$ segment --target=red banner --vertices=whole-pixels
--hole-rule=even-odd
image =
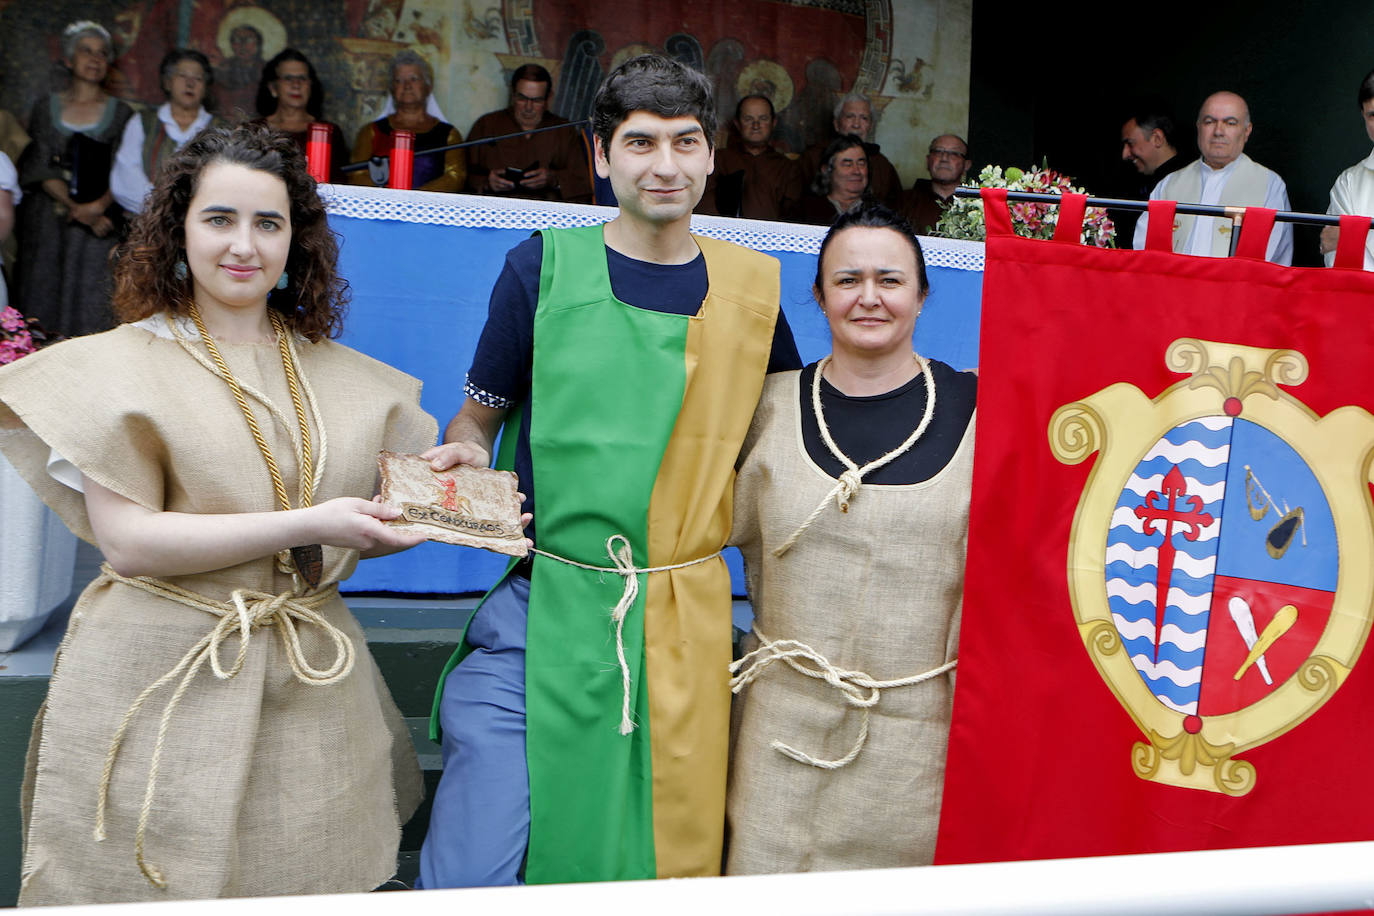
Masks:
[[[1374,740],[1374,661],[1363,658],[1374,610],[1374,511],[1368,486],[1374,443],[1373,275],[1359,270],[1286,268],[1261,260],[1272,213],[1258,213],[1230,259],[1084,248],[1066,230],[1053,242],[1011,237],[1003,194],[986,196],[989,229],[984,283],[979,417],[960,659],[937,860],[950,863],[1374,839],[1374,793],[1368,786]]]

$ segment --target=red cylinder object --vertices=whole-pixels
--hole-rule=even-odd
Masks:
[[[312,122],[309,127],[307,146],[308,173],[319,183],[329,182],[331,167],[331,157],[330,128],[328,124],[319,122]]]
[[[393,132],[388,188],[410,190],[412,185],[415,133],[407,130],[397,130]]]

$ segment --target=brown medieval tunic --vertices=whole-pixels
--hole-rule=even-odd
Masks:
[[[771,148],[755,156],[738,147],[726,147],[715,150],[715,168],[695,212],[763,220],[779,220],[794,207],[801,197],[804,183],[800,163]],[[720,184],[736,173],[742,173],[742,194],[730,203],[738,206],[738,211],[724,212],[716,191]]]
[[[843,514],[832,503],[781,559],[772,555],[837,483],[810,459],[803,444],[797,371],[769,376],[742,453],[735,494],[733,541],[744,555],[757,632],[771,641],[800,640],[838,668],[861,671],[878,680],[898,679],[932,670],[957,656],[974,434],[971,420],[952,460],[932,479],[903,487],[864,484]],[[840,759],[854,746],[862,715],[833,687],[776,662],[737,696],[727,806],[730,833],[727,873],[741,874],[923,865],[932,862],[941,799],[953,688],[953,672],[913,685],[886,689],[870,712],[869,737],[855,760],[830,771],[793,760],[770,746],[775,739],[819,759]],[[759,645],[751,635],[745,649]]]
[[[325,546],[320,613],[357,651],[351,674],[327,686],[303,684],[292,671],[282,632],[273,626],[252,631],[242,671],[221,681],[205,663],[170,716],[146,829],[145,858],[166,876],[165,891],[150,885],[135,862],[135,836],[160,720],[178,679],[154,692],[132,721],[115,762],[103,842],[93,838],[99,781],[111,739],[138,695],[179,663],[219,618],[102,575],[82,593],[59,651],[45,706],[36,720],[24,787],[25,834],[21,905],[63,904],[370,890],[394,874],[400,830],[424,792],[406,727],[366,647],[364,634],[332,586],[354,570],[358,552]],[[54,451],[89,478],[149,509],[205,514],[276,510],[269,473],[227,385],[158,330],[160,317],[56,345],[0,369],[0,450],[79,537],[94,540],[81,493],[59,483],[44,469]],[[373,495],[378,450],[416,451],[432,444],[437,427],[418,406],[419,382],[339,344],[300,341],[300,372],[316,394],[320,415],[312,430],[315,456],[328,452],[316,499]],[[273,344],[220,345],[221,353],[242,385],[294,501],[299,473],[288,429],[250,391],[262,392],[296,426],[279,354]],[[266,556],[234,567],[165,580],[213,601],[227,601],[236,589],[288,594],[292,581]],[[297,621],[304,661],[328,669],[338,649],[321,624]],[[221,664],[230,668],[240,647],[236,627],[220,648]]]
[[[587,156],[580,128],[566,127],[533,134],[525,134],[467,148],[468,166],[467,188],[471,193],[485,193],[487,175],[493,170],[501,171],[506,168],[526,169],[532,166],[548,169],[551,173],[551,184],[542,190],[530,190],[518,187],[505,196],[576,202],[590,202],[592,188]],[[471,141],[516,133],[522,130],[508,109],[500,109],[479,117],[468,134]],[[547,112],[537,127],[544,128],[567,124],[567,120]]]

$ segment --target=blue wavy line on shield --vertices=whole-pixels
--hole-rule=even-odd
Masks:
[[[1147,534],[1136,529],[1143,526],[1135,514],[1135,508],[1144,502],[1139,499],[1128,503],[1124,496],[1114,508],[1113,514],[1123,509],[1129,513],[1130,523],[1117,522],[1109,527],[1108,546],[1120,543],[1125,544],[1136,550],[1151,546],[1158,547],[1162,540],[1162,523],[1153,524],[1153,533]],[[1211,556],[1215,553],[1218,539],[1214,537],[1189,540],[1182,527],[1176,525],[1173,536],[1173,542],[1176,549],[1185,550],[1193,557]],[[1212,516],[1214,526],[1221,518],[1225,503],[1224,494],[1223,498],[1203,503],[1202,510]]]
[[[1205,646],[1192,650],[1186,650],[1167,640],[1160,643],[1158,662],[1168,661],[1173,663],[1182,671],[1191,671],[1201,667],[1205,656]],[[1148,657],[1154,653],[1154,642],[1146,636],[1122,641],[1129,656],[1144,655]]]
[[[1185,475],[1186,495],[1202,497],[1202,511],[1209,512],[1215,517],[1224,503],[1225,477],[1211,482],[1204,482],[1195,477]],[[1145,504],[1150,492],[1159,492],[1160,483],[1156,481],[1143,492],[1138,492],[1129,486],[1124,487],[1114,508],[1125,508],[1133,510],[1138,506]],[[1167,505],[1167,497],[1162,494],[1149,501],[1155,506]],[[1191,501],[1187,507],[1191,511]],[[1203,491],[1203,486],[1209,490]],[[1138,479],[1143,482],[1143,477]]]
[[[1154,584],[1157,579],[1157,568],[1153,564],[1141,567],[1133,567],[1124,561],[1114,561],[1106,565],[1104,572],[1106,580],[1110,583],[1113,579],[1132,584]],[[1212,586],[1212,576],[1194,577],[1179,569],[1176,564],[1170,578],[1170,586],[1181,589],[1188,594],[1196,596],[1209,594]]]
[[[1207,448],[1216,448],[1229,445],[1231,440],[1231,431],[1229,422],[1224,429],[1213,430],[1196,421],[1191,421],[1170,429],[1162,438],[1173,444],[1178,445],[1195,442]]]
[[[1133,471],[1134,475],[1142,479],[1157,475],[1167,475],[1176,465],[1185,478],[1204,485],[1213,485],[1226,479],[1227,459],[1222,459],[1217,465],[1206,465],[1194,458],[1186,458],[1176,463],[1165,456],[1157,456],[1140,462]]]
[[[1161,541],[1160,534],[1147,534],[1137,531],[1126,525],[1116,525],[1109,529],[1108,538],[1108,546],[1123,544],[1134,550],[1140,550],[1150,547],[1158,547]]]
[[[1124,595],[1108,595],[1108,608],[1114,614],[1120,615],[1123,620],[1130,621],[1148,620],[1152,622],[1155,618],[1155,603],[1151,600],[1131,603]],[[1193,633],[1206,628],[1209,611],[1188,612],[1171,603],[1168,607],[1168,622],[1177,625],[1183,631]]]
[[[1200,692],[1200,685],[1181,686],[1166,677],[1152,678],[1142,674],[1142,679],[1151,693],[1157,696],[1165,696],[1178,706],[1191,706],[1197,702]]]

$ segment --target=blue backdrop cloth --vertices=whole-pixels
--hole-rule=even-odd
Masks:
[[[341,237],[340,270],[351,286],[352,297],[341,342],[423,380],[422,406],[444,426],[462,404],[462,384],[487,314],[488,297],[509,249],[540,228],[596,224],[611,219],[616,211],[602,207],[382,189],[324,186],[332,226]],[[983,244],[922,237],[931,290],[913,337],[917,351],[963,370],[977,365]],[[696,215],[692,231],[739,243],[774,256],[781,262],[781,301],[804,363],[829,353],[829,330],[811,295],[817,252],[826,228]],[[505,567],[505,558],[485,551],[428,543],[398,555],[362,561],[345,586],[347,592],[469,593],[487,590]],[[742,571],[737,551],[726,552],[736,595],[744,595]]]

